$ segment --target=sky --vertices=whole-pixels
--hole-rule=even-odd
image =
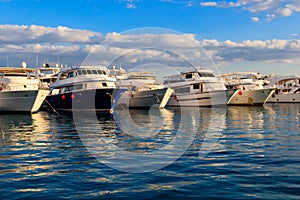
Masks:
[[[265,74],[300,74],[300,25],[300,0],[232,0],[228,1],[206,0],[80,0],[76,1],[64,0],[0,0],[0,66],[19,66],[23,60],[31,67],[41,66],[45,62],[53,64],[58,63],[63,66],[95,64],[109,66],[116,65],[125,68],[143,68],[151,66],[166,70],[183,70],[185,66],[208,68],[221,73],[240,71],[256,71]]]

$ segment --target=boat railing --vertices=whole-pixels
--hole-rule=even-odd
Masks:
[[[27,84],[25,85],[15,85],[17,86],[6,85],[6,87],[3,87],[2,91],[22,91],[27,90],[25,91],[30,90],[36,90],[38,89],[38,85],[36,84]]]

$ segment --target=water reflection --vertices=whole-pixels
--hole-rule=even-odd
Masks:
[[[0,174],[15,173],[16,175],[12,177],[11,181],[17,181],[26,177],[25,173],[26,174],[36,171],[48,169],[50,168],[50,166],[41,164],[48,161],[40,158],[43,157],[42,152],[52,144],[49,141],[51,137],[50,130],[50,126],[47,113],[40,112],[35,114],[29,115],[0,115],[1,136],[0,140],[1,148],[0,155],[1,161],[0,165],[1,169]]]
[[[52,199],[62,196],[73,198],[94,198],[100,199],[125,198],[129,199],[147,197],[159,198],[162,193],[173,199],[179,199],[185,197],[202,197],[206,199],[227,197],[233,199],[254,197],[264,199],[272,199],[279,195],[283,198],[298,197],[299,170],[300,140],[299,127],[300,105],[292,104],[268,104],[264,107],[228,107],[227,109],[201,108],[197,111],[191,109],[138,110],[130,110],[117,112],[113,115],[89,114],[79,116],[67,115],[58,116],[43,112],[32,115],[16,115],[0,116],[1,133],[0,142],[0,178],[1,198],[5,199],[18,198],[28,198],[37,199],[47,197]],[[142,172],[149,171],[161,167],[158,171],[145,174],[123,173],[117,170],[132,172]],[[173,162],[184,150],[180,147],[192,143],[179,159]],[[189,191],[182,196],[182,191]],[[174,140],[178,141],[172,144]]]
[[[219,138],[224,127],[225,121],[225,112],[224,108],[217,109],[207,108],[200,109],[190,108],[181,109],[161,109],[139,110],[121,109],[115,110],[112,121],[108,120],[99,120],[99,116],[94,113],[75,113],[74,118],[76,129],[85,146],[93,156],[103,163],[115,169],[128,172],[147,172],[159,169],[172,163],[182,155],[184,154],[194,141],[196,137],[201,137],[201,145],[199,142],[199,156],[204,157],[212,149]]]
[[[0,142],[2,146],[22,146],[26,145],[37,146],[42,146],[46,145],[48,140],[51,135],[49,134],[50,126],[48,118],[48,114],[43,112],[39,112],[31,115],[0,115],[1,138],[1,142]]]

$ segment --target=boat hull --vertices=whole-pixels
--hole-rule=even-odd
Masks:
[[[121,95],[121,93],[125,91],[125,89],[103,88],[99,89],[95,89],[75,91],[67,93],[58,94],[52,95],[47,96],[46,101],[50,104],[52,108],[58,111],[65,111],[69,112],[76,111],[87,111],[106,112],[110,112],[114,108],[116,103]]]
[[[28,90],[26,91],[14,91],[0,92],[0,113],[19,112],[24,112],[33,113],[38,111],[42,103],[46,97],[48,93],[48,91],[34,90]]]
[[[168,88],[162,88],[164,89],[160,89],[141,91],[134,92],[128,91],[124,92],[124,93],[121,97],[118,102],[118,106],[120,106],[139,109],[145,109],[149,108],[153,106],[156,106],[160,108],[164,108],[166,104],[172,93],[172,90]]]
[[[222,90],[223,91],[214,91],[202,93],[190,93],[176,94],[176,93],[171,96],[167,104],[168,107],[202,107],[221,106],[226,105],[226,99],[227,101],[226,95],[226,91]]]
[[[288,93],[289,94],[274,94],[276,93],[272,94],[270,98],[267,101],[267,103],[300,103],[300,93],[296,93],[292,94]]]
[[[274,89],[270,88],[271,89],[267,89],[247,90],[236,90],[228,100],[227,105],[246,106],[261,106],[265,104],[268,99],[272,94],[274,91]]]

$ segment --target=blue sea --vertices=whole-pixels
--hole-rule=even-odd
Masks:
[[[112,114],[78,113],[57,115],[51,112],[43,111],[30,115],[0,115],[0,159],[0,199],[300,199],[300,104],[267,104],[263,107],[244,107],[175,109],[125,110],[116,111]]]

